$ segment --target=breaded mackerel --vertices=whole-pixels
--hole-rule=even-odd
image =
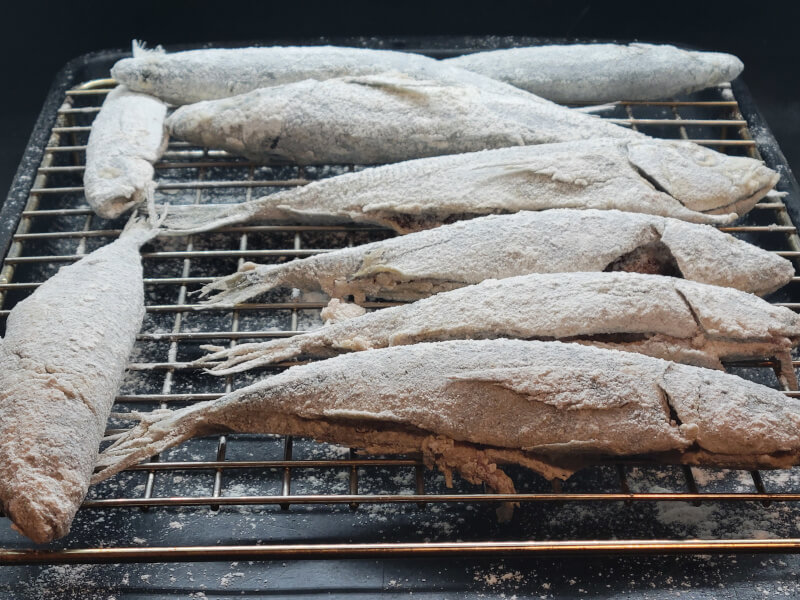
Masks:
[[[86,149],[86,166],[84,174],[84,185],[87,202],[99,216],[111,219],[119,216],[129,209],[147,199],[153,184],[154,164],[162,155],[167,146],[168,140],[165,124],[167,108],[163,102],[154,97],[139,93],[132,92],[122,85],[110,91],[92,125]]]
[[[540,212],[521,212],[509,215],[491,215],[355,247],[341,249],[281,264],[261,265],[246,262],[239,272],[218,279],[202,288],[203,296],[216,292],[209,302],[235,304],[274,288],[285,287],[311,291],[321,290],[335,298],[353,297],[358,304],[367,297],[404,301],[415,300],[489,279],[533,273],[556,273],[586,271],[627,271],[673,275],[704,283],[729,287],[762,295],[788,284],[795,272],[790,261],[707,226],[662,217],[616,211],[554,209]]]
[[[655,140],[632,141],[603,138],[599,139],[516,147],[413,160],[344,174],[235,205],[192,205],[171,207],[166,224],[174,233],[194,233],[245,222],[358,222],[380,224],[403,234],[458,220],[490,214],[555,208],[614,209],[673,217],[692,222],[727,223],[748,212],[777,182],[779,175],[754,159],[724,155],[690,143]]]
[[[511,84],[558,103],[597,103],[621,100],[654,100],[691,92],[733,80],[742,72],[743,64],[737,57],[726,53],[689,51],[666,45],[632,43],[627,45],[613,44],[586,44],[550,45],[493,50],[460,56],[443,61]]]
[[[790,350],[800,341],[800,315],[738,290],[656,275],[617,272],[536,274],[486,281],[399,306],[387,308],[330,324],[295,336],[258,343],[241,344],[229,349],[206,347],[217,351],[205,357],[200,363],[220,361],[209,372],[224,375],[295,358],[325,358],[342,353],[434,341],[465,339],[513,338],[569,341],[636,352],[696,366],[723,369],[721,361],[778,356],[791,365]]]
[[[633,353],[559,343],[502,339],[427,343],[358,352],[292,368],[216,399],[175,411],[163,410],[133,415],[141,421],[100,455],[95,482],[193,437],[232,432],[290,434],[386,454],[422,453],[427,465],[438,467],[448,475],[455,470],[472,483],[484,483],[497,492],[513,493],[514,483],[497,465],[505,463],[521,464],[551,479],[565,479],[584,466],[615,457],[749,469],[787,467],[800,461],[800,399],[785,396],[779,391],[722,372],[682,365]]]
[[[144,297],[139,247],[156,233],[144,221],[131,224],[116,241],[63,268],[12,309],[8,317],[5,337],[0,342],[0,503],[16,529],[36,542],[46,542],[66,535],[77,510],[86,493],[114,398],[122,381],[129,356],[144,315]]]
[[[504,147],[608,137],[631,140],[650,139],[645,136],[597,117],[581,113],[547,102],[533,102],[516,94],[505,94],[464,85],[450,85],[430,80],[416,80],[397,72],[382,75],[329,79],[324,81],[306,80],[275,87],[264,88],[236,96],[183,106],[166,119],[170,135],[197,145],[223,149],[256,161],[291,161],[301,164],[353,163],[368,164],[396,162],[410,159]]]

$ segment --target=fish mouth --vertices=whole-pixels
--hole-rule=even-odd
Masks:
[[[755,193],[738,198],[729,204],[708,210],[702,212],[703,214],[712,215],[725,215],[735,213],[741,217],[745,215],[765,196],[770,192],[777,182],[777,177],[774,183],[769,183],[758,189]]]
[[[703,212],[710,215],[725,214],[735,213],[740,217],[748,213],[767,193],[773,189],[780,179],[780,175],[773,171],[771,177],[759,188],[754,192],[750,194],[746,194],[725,205],[704,211]],[[765,166],[760,168],[766,169]]]

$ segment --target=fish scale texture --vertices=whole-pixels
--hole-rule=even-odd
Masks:
[[[154,170],[153,165],[162,155],[168,143],[165,124],[167,106],[158,99],[142,94],[132,92],[120,85],[109,93],[93,123],[86,149],[86,167],[84,175],[85,192],[87,201],[96,213],[105,218],[116,218],[132,207],[145,200],[153,179]]]
[[[528,275],[486,282],[435,295],[411,304],[383,309],[337,322],[297,336],[260,343],[241,344],[204,357],[206,361],[225,361],[211,368],[219,376],[301,356],[322,358],[343,352],[450,339],[512,338],[531,339],[570,339],[635,351],[696,366],[721,368],[720,360],[762,357],[790,351],[800,337],[800,316],[788,309],[774,306],[755,296],[732,289],[661,276],[630,273],[561,273]],[[614,341],[601,336],[623,334],[634,336],[629,340]]]
[[[549,273],[605,270],[621,259],[638,250],[644,250],[644,256],[618,270],[651,272],[653,260],[673,257],[683,278],[763,294],[781,288],[795,273],[789,261],[726,234],[708,225],[691,224],[668,218],[615,211],[553,209],[546,211],[486,216],[361,246],[339,250],[279,265],[247,265],[248,269],[219,279],[203,288],[204,293],[219,292],[210,302],[240,302],[267,290],[281,286],[324,291],[333,297],[342,298],[350,294],[360,300],[367,296],[401,300],[414,300],[492,278],[502,278],[531,273]]]
[[[643,135],[596,117],[584,114],[550,103],[531,102],[523,97],[498,93],[469,86],[446,85],[435,81],[413,79],[397,72],[377,76],[349,77],[322,81],[308,80],[276,87],[260,89],[237,96],[182,106],[166,120],[171,135],[195,144],[223,149],[256,161],[280,159],[306,164],[348,163],[367,164],[396,162],[409,159],[503,147],[568,141],[598,137],[629,139],[648,139]]]
[[[686,51],[671,45],[657,45],[633,43],[628,45],[609,44],[557,45],[515,48],[481,52],[448,59],[444,62],[506,82],[558,103],[596,103],[623,100],[653,100],[691,92],[733,80],[741,73],[744,64],[736,57],[726,53]]]
[[[36,542],[46,542],[67,534],[72,519],[86,493],[108,417],[144,314],[144,304],[139,246],[151,235],[150,231],[134,227],[114,242],[95,251],[73,264],[62,268],[31,295],[13,308],[8,318],[5,338],[0,343],[0,501],[16,528]]]
[[[142,415],[142,421],[101,454],[98,480],[190,437],[221,431],[287,433],[380,450],[444,452],[431,449],[431,445],[463,447],[491,462],[492,457],[523,463],[552,478],[563,463],[573,465],[598,456],[695,452],[704,454],[708,463],[770,464],[774,455],[795,460],[800,444],[800,400],[786,397],[781,392],[717,371],[686,366],[636,354],[560,343],[501,339],[426,343],[348,354],[294,368],[214,400],[176,411],[163,411]],[[459,458],[451,455],[447,466],[460,469]]]

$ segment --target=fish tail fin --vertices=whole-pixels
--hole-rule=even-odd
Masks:
[[[573,108],[571,110],[587,114],[595,114],[602,113],[610,111],[614,109],[619,105],[619,101],[596,105],[590,105]],[[630,126],[627,124],[621,124],[628,127]]]
[[[91,482],[93,484],[108,478],[115,474],[195,435],[198,421],[193,417],[199,404],[179,410],[158,409],[147,413],[132,412],[128,418],[139,419],[139,424],[121,434],[117,434],[112,437],[116,441],[99,455]]]
[[[165,219],[163,225],[164,229],[162,234],[168,236],[179,236],[204,232],[244,222],[248,219],[249,214],[241,208],[245,205],[237,204],[212,204],[210,205],[179,205],[171,206],[169,214]]]
[[[135,210],[124,227],[120,237],[131,241],[139,247],[162,233],[161,225],[166,217],[166,206],[160,217],[156,212],[155,206],[152,200],[152,191],[154,186],[151,184],[147,196],[147,209],[148,215],[140,215],[137,209]]]
[[[204,304],[225,305],[233,305],[249,299],[259,294],[280,286],[286,283],[291,267],[291,263],[268,265],[257,265],[251,262],[245,262],[238,271],[230,275],[221,277],[202,287],[196,294],[204,298],[215,292],[217,292],[203,301]]]
[[[212,352],[196,361],[199,365],[219,362],[206,371],[211,374],[222,376],[244,371],[290,359],[309,351],[308,344],[301,343],[301,338],[306,338],[305,334],[291,337],[272,340],[267,342],[243,344],[230,348],[223,349],[217,346],[202,346],[203,349]]]

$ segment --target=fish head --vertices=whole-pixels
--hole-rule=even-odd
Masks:
[[[154,91],[161,88],[164,81],[168,81],[167,69],[164,62],[145,58],[127,58],[120,60],[112,67],[111,72],[113,78],[133,91],[151,94],[155,95]]]
[[[741,216],[747,213],[778,181],[779,175],[759,161],[751,158],[726,155],[690,142],[653,139],[627,142],[627,153],[630,164],[658,190],[668,194],[691,210],[713,214],[735,213]]]
[[[723,82],[731,81],[740,75],[744,68],[743,62],[737,57],[731,54],[716,52],[694,52],[692,55],[693,60],[701,65],[705,69],[698,69],[698,72],[703,73],[703,79],[708,81]]]

